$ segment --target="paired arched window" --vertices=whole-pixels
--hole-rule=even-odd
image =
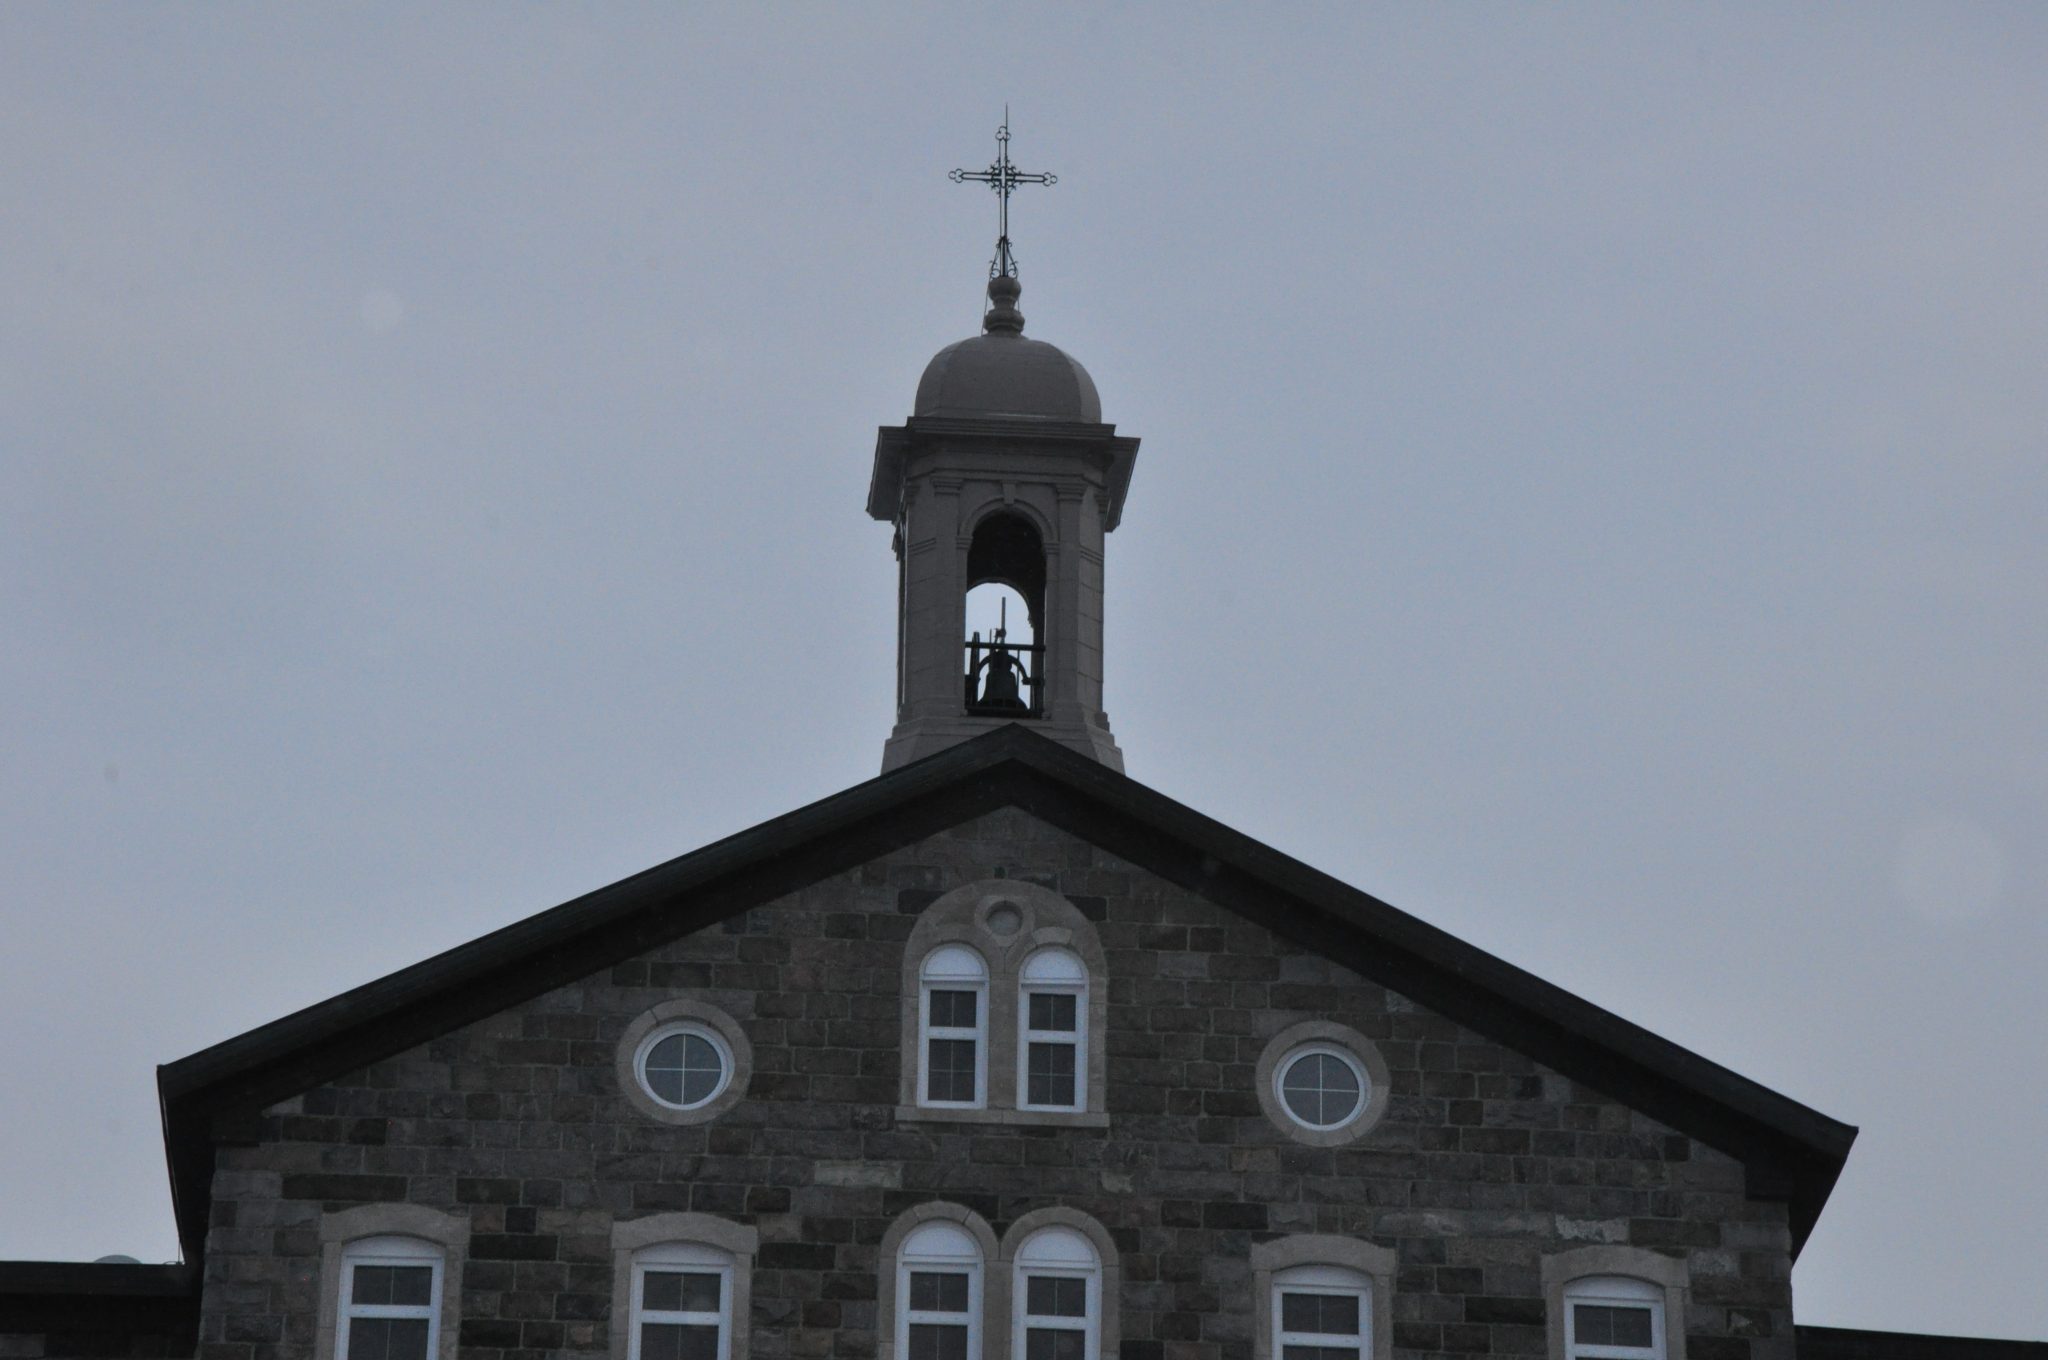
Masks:
[[[1101,1360],[1116,1355],[1118,1270],[1115,1248],[1105,1229],[1084,1214],[1063,1208],[1042,1209],[1019,1218],[999,1244],[985,1220],[964,1206],[934,1201],[905,1212],[884,1234],[881,1253],[881,1360],[983,1360],[984,1356],[1006,1355],[1011,1360]]]
[[[905,947],[903,1075],[899,1119],[1104,1125],[1103,1090],[1104,957],[1091,922],[1061,895],[1035,884],[996,879],[956,888],[926,908]]]

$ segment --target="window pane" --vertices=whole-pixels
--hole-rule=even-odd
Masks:
[[[964,1313],[968,1310],[969,1278],[966,1273],[914,1271],[911,1276],[909,1305],[912,1310],[952,1313]]]
[[[1029,1014],[1028,1025],[1032,1030],[1073,1032],[1076,1028],[1077,996],[1065,993],[1031,993],[1028,998]]]
[[[909,1360],[967,1360],[967,1327],[954,1325],[912,1324],[909,1329]]]
[[[1027,1315],[1039,1317],[1084,1317],[1086,1313],[1086,1280],[1075,1278],[1031,1276],[1027,1278]]]
[[[725,1077],[725,1066],[716,1048],[704,1036],[688,1033],[671,1034],[657,1042],[648,1052],[643,1068],[648,1085],[660,1099],[676,1105],[698,1104],[709,1098]]]
[[[675,1312],[681,1310],[682,1288],[682,1277],[681,1273],[648,1271],[643,1277],[642,1306],[647,1311]]]
[[[1025,1360],[1085,1360],[1085,1333],[1078,1329],[1049,1329],[1031,1328],[1026,1333]]]
[[[386,1305],[392,1302],[394,1267],[358,1265],[353,1268],[352,1301],[358,1304]]]
[[[1311,1053],[1293,1061],[1288,1068],[1282,1083],[1282,1095],[1289,1109],[1307,1124],[1325,1127],[1339,1123],[1351,1115],[1358,1106],[1361,1092],[1358,1079],[1349,1066],[1331,1054]]]
[[[1652,1314],[1650,1308],[1625,1306],[1579,1304],[1574,1306],[1575,1340],[1579,1344],[1626,1346],[1648,1348],[1653,1345]]]
[[[1062,1043],[1033,1043],[1028,1048],[1027,1103],[1034,1105],[1070,1106],[1076,1103],[1075,1050],[1074,1045]]]
[[[976,991],[935,990],[930,992],[930,1024],[935,1027],[973,1028],[977,1021],[979,995]]]
[[[1290,1345],[1283,1348],[1283,1360],[1358,1360],[1361,1353],[1359,1347],[1345,1346],[1312,1346]]]
[[[348,1360],[427,1360],[428,1321],[421,1318],[350,1318]]]
[[[1289,1332],[1344,1336],[1359,1335],[1359,1299],[1354,1295],[1339,1295],[1289,1292],[1282,1295],[1282,1329]]]
[[[934,1039],[929,1042],[928,1087],[929,1099],[941,1101],[972,1102],[976,1096],[975,1068],[976,1064],[976,1045],[974,1041]]]
[[[718,1360],[719,1328],[714,1326],[645,1323],[641,1330],[640,1360]]]

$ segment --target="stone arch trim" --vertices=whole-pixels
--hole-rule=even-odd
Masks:
[[[964,884],[940,896],[922,911],[905,945],[900,974],[900,1041],[899,1120],[1103,1127],[1108,1123],[1106,1108],[1107,960],[1094,924],[1064,896],[1041,885],[1017,879],[988,878]],[[932,951],[949,943],[974,948],[988,964],[988,1109],[979,1110],[933,1109],[918,1106],[920,986],[922,964]],[[1018,975],[1027,957],[1049,945],[1067,949],[1080,959],[1088,974],[1085,1107],[1078,1111],[1017,1110]],[[999,936],[989,929],[988,917],[997,904],[1012,904],[1022,916],[1020,927],[1010,936]]]
[[[750,1040],[741,1026],[724,1010],[693,998],[675,998],[653,1006],[630,1022],[617,1044],[614,1068],[619,1091],[628,1103],[642,1115],[667,1125],[689,1125],[712,1121],[745,1097],[755,1065]],[[714,1099],[694,1109],[682,1110],[663,1105],[642,1088],[635,1058],[642,1042],[658,1027],[678,1021],[693,1022],[715,1032],[730,1052],[733,1068],[724,1090]]]
[[[1087,1238],[1096,1252],[1100,1277],[1101,1316],[1097,1321],[1100,1356],[1115,1357],[1120,1353],[1120,1317],[1121,1279],[1120,1256],[1111,1235],[1097,1220],[1082,1211],[1062,1206],[1049,1206],[1021,1215],[1003,1235],[1000,1256],[1000,1272],[1006,1304],[1001,1315],[1006,1321],[1002,1342],[1005,1349],[1000,1355],[1009,1354],[1011,1306],[1016,1257],[1025,1242],[1036,1233],[1049,1227],[1065,1227]]]
[[[897,1279],[901,1245],[912,1232],[929,1222],[949,1222],[964,1228],[975,1240],[982,1257],[982,1308],[980,1320],[985,1360],[1003,1360],[1007,1341],[998,1341],[998,1333],[1007,1338],[999,1323],[1008,1313],[1008,1291],[1000,1261],[998,1238],[986,1220],[972,1209],[951,1201],[931,1201],[913,1206],[896,1217],[884,1232],[877,1253],[877,1301],[876,1360],[897,1360],[895,1343]]]
[[[315,1360],[334,1360],[340,1304],[341,1276],[346,1250],[351,1243],[375,1236],[401,1236],[424,1241],[442,1248],[441,1299],[437,1328],[437,1360],[457,1360],[463,1266],[471,1229],[468,1216],[408,1203],[375,1203],[323,1214],[319,1227],[321,1247],[320,1299],[315,1338]]]
[[[1296,1266],[1329,1265],[1354,1271],[1368,1279],[1370,1348],[1373,1360],[1392,1360],[1392,1295],[1398,1260],[1394,1250],[1355,1238],[1324,1234],[1299,1234],[1254,1244],[1250,1252],[1253,1293],[1253,1360],[1277,1360],[1273,1353],[1275,1275]]]
[[[1281,1133],[1295,1142],[1317,1147],[1342,1147],[1366,1137],[1388,1112],[1391,1094],[1389,1067],[1375,1044],[1354,1028],[1331,1020],[1311,1019],[1293,1024],[1272,1037],[1261,1051],[1254,1074],[1256,1096],[1269,1122]],[[1279,1065],[1294,1049],[1318,1041],[1349,1050],[1365,1069],[1370,1087],[1365,1109],[1349,1124],[1326,1130],[1310,1129],[1296,1122],[1283,1107],[1274,1086]]]
[[[1022,496],[1006,498],[1000,490],[971,505],[962,504],[957,519],[959,537],[963,545],[969,543],[984,521],[998,514],[1010,513],[1029,524],[1040,537],[1041,545],[1050,557],[1060,540],[1057,522]]]
[[[1686,1317],[1689,1300],[1689,1272],[1686,1260],[1641,1247],[1615,1244],[1595,1244],[1543,1256],[1540,1269],[1545,1304],[1548,1353],[1552,1360],[1562,1360],[1566,1353],[1564,1296],[1568,1285],[1577,1280],[1599,1276],[1619,1276],[1640,1280],[1662,1289],[1664,1306],[1664,1360],[1686,1360]]]
[[[714,1247],[734,1257],[731,1309],[731,1354],[736,1357],[749,1355],[751,1308],[751,1278],[759,1244],[759,1229],[707,1214],[692,1212],[667,1212],[616,1222],[612,1225],[613,1282],[609,1353],[614,1360],[623,1360],[629,1354],[634,1256],[639,1250],[666,1243],[691,1243]]]

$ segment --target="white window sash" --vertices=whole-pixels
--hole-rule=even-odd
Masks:
[[[397,1319],[424,1320],[427,1325],[425,1352],[429,1360],[438,1355],[439,1325],[442,1298],[443,1260],[438,1254],[409,1254],[393,1251],[372,1251],[357,1255],[345,1255],[335,1342],[336,1360],[347,1360],[351,1323],[356,1320]],[[425,1268],[430,1271],[429,1299],[425,1305],[372,1304],[353,1302],[356,1270],[363,1267]]]
[[[731,1311],[733,1300],[734,1271],[731,1266],[654,1260],[635,1264],[632,1285],[630,1331],[628,1342],[628,1360],[638,1360],[641,1352],[643,1324],[715,1327],[717,1332],[717,1353],[719,1360],[731,1360]],[[718,1276],[720,1306],[716,1312],[649,1309],[644,1304],[645,1279],[648,1274],[701,1274]]]
[[[986,1041],[988,988],[985,982],[953,982],[942,980],[928,980],[923,983],[920,997],[919,1078],[919,1105],[939,1108],[983,1108],[986,1103],[987,1079],[987,1045]],[[974,1046],[974,1097],[966,1101],[934,1099],[930,1090],[930,1045],[933,1040],[970,1041]],[[976,1024],[972,1027],[934,1025],[931,1020],[932,993],[939,990],[971,992],[976,995]]]
[[[1018,1319],[1013,1343],[1016,1351],[1013,1360],[1025,1360],[1029,1332],[1036,1330],[1079,1331],[1084,1335],[1084,1360],[1099,1360],[1099,1321],[1101,1313],[1099,1272],[1050,1268],[1020,1269],[1017,1279],[1015,1303]],[[1034,1278],[1082,1280],[1085,1285],[1084,1314],[1080,1317],[1029,1313],[1029,1281]]]
[[[967,1360],[981,1360],[980,1314],[982,1296],[980,1264],[934,1258],[912,1258],[899,1262],[897,1286],[898,1314],[896,1343],[898,1360],[908,1360],[910,1328],[914,1324],[965,1328],[967,1337]],[[910,1308],[912,1273],[966,1275],[968,1291],[967,1308],[964,1313]]]
[[[1603,1297],[1597,1294],[1573,1294],[1567,1291],[1564,1298],[1567,1353],[1571,1360],[1661,1360],[1664,1355],[1664,1309],[1661,1301],[1655,1299]],[[1580,1305],[1606,1308],[1643,1310],[1650,1314],[1651,1342],[1646,1346],[1586,1343],[1576,1340],[1577,1310]]]
[[[1028,1110],[1085,1110],[1087,1106],[1087,1076],[1085,1040],[1087,1024],[1086,989],[1077,986],[1033,985],[1020,990],[1017,1107]],[[1074,1060],[1074,1100],[1066,1104],[1038,1104],[1029,1099],[1030,1053],[1033,1044],[1059,1045],[1071,1048]],[[1030,1000],[1035,995],[1067,995],[1075,998],[1075,1027],[1071,1030],[1036,1030],[1030,1026]]]
[[[1272,1310],[1274,1333],[1274,1360],[1281,1360],[1287,1346],[1349,1347],[1362,1357],[1367,1353],[1371,1325],[1369,1291],[1327,1286],[1276,1284],[1273,1289]],[[1286,1330],[1284,1326],[1284,1296],[1291,1294],[1354,1298],[1358,1305],[1359,1330],[1353,1333],[1298,1332]]]

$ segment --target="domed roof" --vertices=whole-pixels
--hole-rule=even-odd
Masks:
[[[1099,395],[1089,374],[1079,363],[1054,345],[1022,336],[1023,316],[1014,307],[1021,290],[1015,277],[999,276],[989,284],[991,308],[985,319],[985,333],[947,346],[930,361],[920,381],[914,406],[914,416],[1019,418],[1100,424],[1101,419]]]

